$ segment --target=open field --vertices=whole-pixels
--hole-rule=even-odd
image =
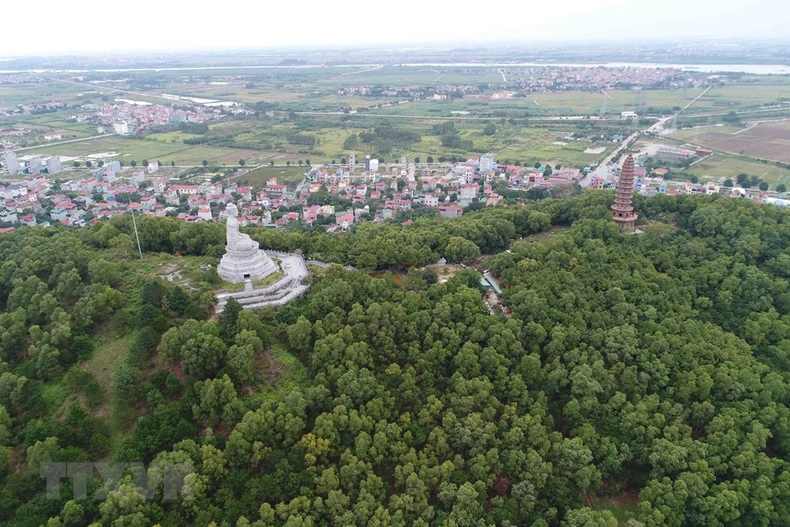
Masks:
[[[30,82],[32,83],[8,84],[0,85],[0,107],[8,107],[32,103],[57,102],[71,103],[82,102],[87,98],[94,97],[98,98],[99,94],[89,88],[59,84],[55,85]]]
[[[709,158],[689,168],[686,172],[696,175],[703,179],[707,178],[719,182],[729,178],[735,179],[739,174],[744,173],[757,176],[770,184],[771,188],[780,183],[790,184],[790,170],[768,164],[761,163],[748,158],[718,153],[718,152]]]
[[[113,371],[127,360],[128,350],[135,337],[135,333],[130,333],[120,338],[116,338],[109,334],[105,334],[101,335],[101,344],[93,353],[92,357],[80,365],[81,370],[92,373],[105,390],[109,390],[111,384]]]
[[[387,67],[371,69],[357,68],[355,73],[343,75],[332,75],[314,81],[318,85],[346,86],[364,84],[377,84],[398,86],[435,84],[440,83],[461,84],[500,83],[502,78],[495,68],[485,67],[421,67],[387,66]]]
[[[274,167],[259,167],[236,179],[238,183],[252,186],[258,188],[265,186],[267,180],[273,177],[277,177],[279,182],[287,184],[291,190],[304,178],[304,174],[307,169],[307,166],[301,166],[282,167],[276,166]]]
[[[788,163],[790,159],[790,119],[774,122],[761,123],[742,129],[712,127],[690,130],[682,130],[672,136],[691,141],[697,144],[706,146],[727,152]]]
[[[133,159],[139,163],[144,159],[160,161],[160,164],[169,164],[172,160],[178,165],[198,166],[204,159],[213,165],[236,165],[239,159],[244,159],[249,165],[265,161],[266,155],[262,152],[249,149],[238,149],[200,145],[191,146],[178,143],[140,139],[132,139],[119,136],[108,136],[87,141],[58,145],[45,145],[26,151],[25,154],[57,155],[84,160],[93,154],[105,152],[118,152],[119,156],[109,159],[119,159],[127,166]]]
[[[719,124],[706,126],[705,125],[677,130],[669,136],[673,138],[682,140],[696,142],[701,135],[709,133],[731,134],[743,130],[743,126],[735,126]]]
[[[696,110],[703,108],[708,108],[724,110],[739,109],[776,102],[781,98],[790,97],[790,86],[784,83],[770,84],[766,83],[756,84],[729,85],[721,87],[715,87],[710,90],[692,107]]]
[[[256,357],[255,370],[260,380],[256,386],[258,393],[254,396],[259,398],[263,401],[268,401],[280,399],[286,394],[304,385],[308,379],[307,367],[297,357],[285,350],[283,346],[277,345]]]
[[[790,184],[790,170],[777,165],[777,163],[763,162],[745,155],[740,155],[723,152],[714,149],[713,155],[698,162],[683,171],[687,174],[695,175],[702,181],[710,181],[721,183],[728,178],[734,179],[741,173],[758,176],[769,184],[772,188],[779,183]],[[659,138],[643,138],[636,143],[634,150],[650,153],[655,151],[658,146],[664,145],[679,147],[684,144],[688,147],[706,147],[698,142],[693,141],[693,133],[682,143],[676,141],[685,137]],[[682,132],[689,132],[689,130],[682,130]]]

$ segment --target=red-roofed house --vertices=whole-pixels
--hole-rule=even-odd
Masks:
[[[440,215],[443,217],[450,217],[450,218],[454,217],[461,216],[463,212],[462,208],[454,204],[444,206],[440,206],[439,209]]]
[[[19,217],[19,221],[22,225],[29,226],[36,226],[37,224],[35,214],[31,213],[28,214],[23,216]]]

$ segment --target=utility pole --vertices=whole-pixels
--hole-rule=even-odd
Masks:
[[[131,209],[132,211],[133,222],[135,233],[138,249],[141,261],[143,259],[140,242],[136,222],[134,211],[134,209]]]

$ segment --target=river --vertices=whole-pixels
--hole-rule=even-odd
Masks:
[[[781,75],[790,74],[790,65],[740,64],[687,64],[624,62],[575,63],[539,62],[464,62],[462,63],[403,63],[390,65],[372,64],[325,65],[321,64],[305,65],[205,66],[136,68],[56,69],[0,70],[0,74],[14,74],[29,73],[33,74],[62,73],[68,74],[97,73],[153,72],[174,71],[187,71],[279,69],[346,68],[373,68],[389,66],[408,67],[460,67],[465,68],[484,67],[493,68],[552,67],[593,68],[597,67],[618,68],[626,67],[639,68],[672,68],[684,71],[706,73],[739,73],[759,75]]]

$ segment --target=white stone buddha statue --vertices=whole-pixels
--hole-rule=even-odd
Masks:
[[[259,280],[276,271],[276,265],[259,247],[258,242],[252,240],[250,236],[239,231],[238,210],[235,204],[229,203],[226,207],[227,218],[226,223],[226,253],[223,257],[217,269],[218,273],[224,280],[235,283],[239,283],[248,280]]]

